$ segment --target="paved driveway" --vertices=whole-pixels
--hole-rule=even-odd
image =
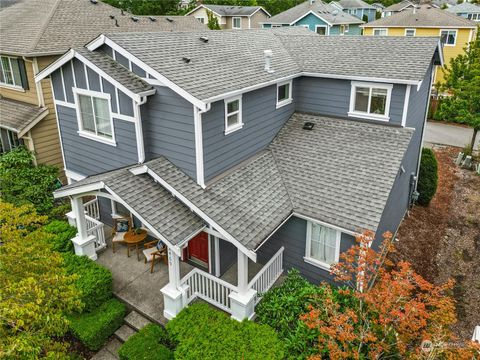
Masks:
[[[473,133],[473,129],[465,127],[458,126],[435,122],[427,122],[427,126],[425,136],[425,142],[434,144],[451,145],[449,146],[463,147],[471,142],[471,137]],[[477,134],[475,148],[479,148],[480,138],[480,134]]]

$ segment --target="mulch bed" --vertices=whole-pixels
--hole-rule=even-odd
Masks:
[[[92,351],[87,348],[77,339],[72,335],[68,332],[62,339],[69,344],[69,352],[78,356],[79,359],[91,359],[96,352]]]

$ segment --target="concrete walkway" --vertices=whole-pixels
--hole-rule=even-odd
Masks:
[[[473,129],[461,126],[446,124],[447,123],[431,122],[427,122],[427,126],[425,136],[425,143],[446,145],[458,147],[463,147],[470,143],[473,133]],[[476,150],[480,148],[480,135],[477,135],[475,146]]]

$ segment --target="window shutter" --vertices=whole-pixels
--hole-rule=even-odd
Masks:
[[[23,89],[28,90],[29,88],[28,79],[24,60],[19,58],[20,59],[17,59],[19,67],[21,80]]]

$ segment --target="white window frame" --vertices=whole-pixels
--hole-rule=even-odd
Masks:
[[[440,40],[441,42],[442,32],[446,31],[447,32],[455,32],[455,39],[454,44],[442,43],[443,46],[447,47],[455,47],[458,35],[458,30],[456,29],[440,29],[439,36],[440,36]],[[447,34],[447,38],[448,40],[448,36]]]
[[[309,30],[310,28],[311,27],[307,24],[299,24],[301,25],[296,25],[296,26],[305,28]]]
[[[388,28],[373,28],[373,36],[384,36],[388,36]],[[375,32],[376,31],[385,31],[385,35],[376,35]]]
[[[205,18],[201,16],[197,16],[199,17],[195,17],[200,23],[205,24]]]
[[[292,80],[288,80],[288,81],[281,82],[277,84],[277,92],[276,109],[280,108],[286,105],[291,104],[293,100],[292,95],[292,87],[293,83]],[[289,84],[289,93],[287,99],[286,99],[279,101],[278,95],[279,89],[281,86]]]
[[[313,223],[336,231],[335,261],[335,264],[339,262],[340,253],[341,237],[342,232],[336,228],[332,226],[319,221],[307,221],[306,238],[306,244],[304,260],[305,262],[325,270],[330,271],[331,269],[331,265],[323,262],[316,259],[311,256],[311,245],[312,225]]]
[[[9,144],[10,150],[12,150],[21,145],[20,140],[19,136],[18,138],[18,133],[15,132],[11,130],[7,130],[7,136]],[[14,144],[12,140],[15,135],[17,144]]]
[[[227,135],[236,131],[242,128],[243,127],[242,108],[242,96],[240,95],[241,96],[232,97],[224,100],[224,105],[225,131],[225,135]],[[229,127],[227,119],[229,115],[235,115],[233,114],[238,114],[238,120],[239,120],[238,124]],[[238,110],[231,113],[228,113],[228,103],[232,102],[238,100],[239,102],[239,108]]]
[[[5,82],[0,82],[0,86],[6,88],[12,89],[14,90],[25,91],[25,90],[22,83],[21,76],[20,74],[20,84],[15,83],[15,78],[13,73],[12,60],[18,61],[18,57],[7,56],[1,55],[0,58],[0,65],[2,68],[3,75],[5,80],[5,71],[3,68],[3,61],[1,61],[1,58],[5,58],[8,59],[9,66],[9,70],[11,74],[12,78],[14,84],[9,84]],[[20,67],[20,63],[18,66]]]
[[[110,94],[89,90],[78,88],[72,88],[73,92],[75,101],[75,107],[77,116],[78,128],[78,132],[79,136],[100,142],[112,146],[116,146],[115,135],[112,111],[111,104],[111,98]],[[107,100],[109,113],[110,123],[112,131],[112,138],[110,139],[100,136],[89,131],[83,130],[83,124],[81,116],[80,104],[79,99],[79,95],[94,97]],[[94,120],[95,128],[96,124]]]
[[[321,36],[325,36],[329,35],[329,26],[327,25],[315,25],[315,33],[317,33],[318,35],[317,28],[322,27],[326,29],[325,31],[325,35],[321,35]]]
[[[242,27],[242,18],[240,17],[232,17],[232,29],[241,29]],[[240,26],[239,27],[235,27],[235,20],[238,19],[239,21]]]
[[[404,36],[412,36],[412,37],[416,36],[416,30],[415,28],[411,29],[413,28],[406,28],[405,31]],[[413,35],[408,35],[406,34],[410,31],[413,31]]]
[[[377,83],[365,82],[351,81],[351,87],[350,102],[348,116],[365,119],[369,119],[383,121],[389,121],[390,119],[389,115],[391,99],[393,84],[387,84]],[[374,88],[387,90],[387,94],[385,108],[385,115],[374,114],[367,112],[355,111],[356,87],[365,87],[370,88],[369,94],[369,98],[367,108],[369,112],[369,108],[370,109],[372,89]]]

